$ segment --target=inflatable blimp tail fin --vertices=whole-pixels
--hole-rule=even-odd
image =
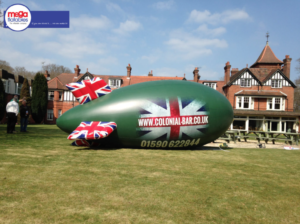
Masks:
[[[110,93],[111,89],[103,79],[97,77],[92,79],[84,80],[80,82],[70,83],[65,86],[71,91],[74,96],[79,102],[80,104],[84,104],[89,102],[102,96]]]
[[[80,124],[68,137],[69,140],[95,140],[107,137],[108,136],[115,130],[117,126],[116,123],[112,122],[94,121],[85,121],[80,123]]]

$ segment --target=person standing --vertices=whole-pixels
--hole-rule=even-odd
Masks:
[[[20,130],[22,132],[27,132],[28,117],[29,115],[29,109],[26,103],[26,101],[27,100],[23,99],[22,104],[20,107],[20,115],[21,119],[20,122],[21,123]]]
[[[7,126],[7,133],[13,133],[15,126],[16,122],[16,118],[19,112],[19,106],[16,99],[15,98],[7,104],[6,109],[8,119]]]
[[[21,101],[25,99],[25,96],[24,98],[19,100],[18,97],[18,95],[14,95],[14,96],[11,100],[11,101],[15,100],[19,105],[19,102],[23,102]],[[15,122],[16,124],[18,119],[16,115],[15,120]],[[14,132],[16,133],[15,129],[15,125],[13,131]],[[20,108],[19,109],[20,111]]]

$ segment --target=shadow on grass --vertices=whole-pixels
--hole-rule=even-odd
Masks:
[[[196,148],[189,149],[185,148],[176,148],[178,149],[170,148],[135,148],[117,147],[112,147],[106,146],[101,148],[97,147],[87,147],[74,146],[74,148],[76,147],[76,150],[99,150],[108,151],[126,149],[133,149],[146,150],[159,151],[157,150],[164,151],[211,151],[215,150],[220,151],[229,151],[234,148],[231,148],[231,147],[224,149],[220,149],[219,147],[207,146],[200,147]]]

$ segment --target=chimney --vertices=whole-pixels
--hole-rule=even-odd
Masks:
[[[50,75],[47,70],[45,70],[45,74],[44,75],[48,82],[51,78],[50,77]]]
[[[283,61],[284,63],[283,72],[286,77],[290,79],[290,66],[292,58],[289,57],[289,55],[286,55],[285,59]]]
[[[198,82],[198,81],[200,78],[199,74],[199,70],[197,66],[193,72],[194,76],[194,82]]]
[[[232,68],[231,71],[231,76],[232,76],[238,72],[239,71],[238,68]]]
[[[225,66],[224,68],[225,74],[225,76],[224,79],[226,85],[229,81],[230,79],[230,70],[231,66],[229,61],[228,61]]]
[[[148,76],[153,76],[153,71],[151,70],[152,71],[148,73]]]
[[[132,69],[130,64],[128,64],[127,68],[126,66],[127,70],[127,79],[130,79],[131,75],[131,71]]]
[[[75,73],[75,77],[78,77],[80,74],[81,68],[80,70],[79,65],[76,65],[76,68],[74,68]]]

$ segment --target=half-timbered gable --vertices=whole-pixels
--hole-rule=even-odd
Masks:
[[[248,87],[261,85],[258,79],[248,70],[247,70],[236,79],[232,82],[232,85],[240,85],[242,87]]]
[[[289,79],[278,69],[275,71],[271,72],[269,76],[267,77],[263,83],[263,85],[267,86],[271,86],[273,88],[291,87],[295,87],[295,84]]]

